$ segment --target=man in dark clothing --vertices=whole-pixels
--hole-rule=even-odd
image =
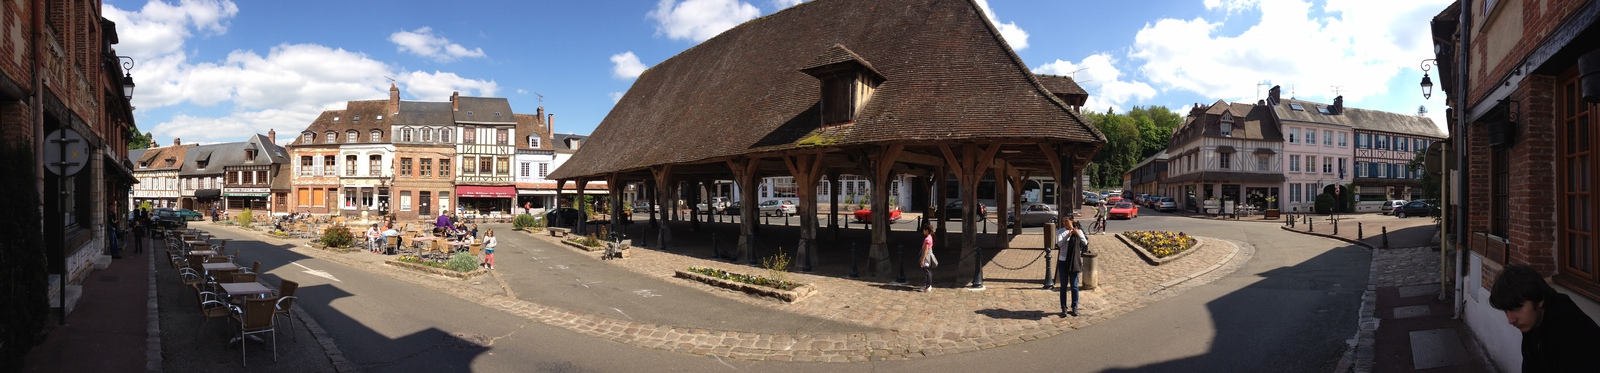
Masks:
[[[1498,276],[1491,292],[1490,301],[1492,306],[1505,312],[1509,323],[1522,332],[1523,372],[1600,372],[1600,354],[1595,353],[1594,346],[1600,342],[1600,327],[1575,304],[1568,295],[1556,292],[1533,268],[1523,265],[1507,265]]]
[[[143,248],[149,222],[147,219],[141,218],[136,218],[133,223],[134,250],[134,253],[142,253]]]
[[[1079,303],[1079,277],[1081,273],[1081,262],[1082,254],[1087,245],[1087,239],[1079,229],[1076,222],[1071,220],[1063,220],[1063,227],[1057,230],[1058,268],[1058,276],[1062,285],[1059,289],[1060,304],[1064,315],[1077,316]],[[1067,299],[1069,291],[1071,295],[1071,306],[1069,310]]]

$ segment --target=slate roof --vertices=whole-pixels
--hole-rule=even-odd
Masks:
[[[300,132],[289,146],[314,145],[328,144],[324,135],[330,131],[337,133],[334,144],[347,144],[346,132],[353,129],[358,132],[356,144],[374,143],[370,140],[370,132],[375,130],[380,132],[380,140],[376,143],[390,143],[390,122],[392,115],[386,115],[388,100],[365,100],[361,101],[348,101],[345,110],[325,110],[305,129]],[[307,132],[315,133],[314,140],[310,143],[304,143],[304,134]]]
[[[454,122],[454,115],[452,106],[450,102],[401,101],[400,101],[398,105],[399,114],[394,114],[390,121],[391,125],[436,126],[452,126]]]
[[[1185,117],[1184,122],[1175,132],[1168,146],[1180,146],[1191,142],[1201,137],[1229,138],[1268,141],[1283,141],[1281,129],[1269,106],[1244,103],[1230,103],[1220,100],[1207,107],[1196,107],[1191,109],[1189,115]],[[1227,137],[1222,136],[1221,125],[1224,113],[1233,116],[1232,130]]]
[[[571,152],[575,150],[570,146],[573,141],[577,141],[579,144],[578,148],[584,148],[590,146],[589,140],[592,136],[573,134],[558,134],[553,135],[554,138],[552,142],[553,149],[557,151],[562,151]]]
[[[245,141],[203,145],[198,145],[186,152],[184,163],[178,175],[185,176],[223,174],[225,168],[230,166],[255,165],[288,164],[289,160],[286,151],[276,145],[268,145],[264,148],[261,144],[273,144],[265,135],[255,134]],[[256,145],[257,151],[253,163],[247,163],[245,149],[250,145]],[[205,170],[199,170],[197,162],[202,159],[207,159],[208,163]],[[274,156],[273,150],[283,152],[284,156]]]
[[[1441,139],[1448,137],[1429,117],[1346,107],[1334,114],[1324,114],[1317,108],[1330,106],[1328,104],[1296,99],[1286,99],[1274,106],[1274,111],[1285,121],[1305,122],[1348,127],[1360,130],[1387,132]],[[1290,103],[1299,103],[1304,110],[1293,110]]]
[[[458,107],[454,111],[454,122],[459,123],[490,124],[515,124],[514,114],[506,98],[476,97],[460,96],[456,98]]]
[[[973,0],[820,0],[803,3],[739,25],[646,70],[599,125],[582,149],[548,177],[561,179],[643,169],[653,165],[704,162],[745,154],[791,150],[822,145],[835,148],[896,142],[919,143],[1004,140],[1104,143],[1104,136],[1078,118],[1067,105],[1047,91],[1009,47]],[[853,124],[820,127],[820,80],[801,72],[837,45],[852,52],[885,78],[858,113]],[[643,138],[660,146],[639,146]]]

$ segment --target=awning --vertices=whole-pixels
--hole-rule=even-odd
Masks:
[[[124,182],[127,184],[135,184],[139,183],[136,177],[131,174],[131,165],[125,160],[120,162],[109,156],[103,156],[102,161],[107,175],[114,176],[116,180]]]
[[[197,189],[194,193],[194,198],[215,198],[221,196],[221,189]]]
[[[514,186],[457,186],[456,191],[458,197],[471,198],[513,198],[518,194]]]
[[[1234,153],[1236,152],[1235,148],[1231,146],[1224,145],[1222,146],[1218,146],[1216,149],[1217,152],[1222,153]]]
[[[1276,152],[1269,148],[1257,148],[1254,152],[1254,154],[1259,155],[1272,155],[1276,154]]]

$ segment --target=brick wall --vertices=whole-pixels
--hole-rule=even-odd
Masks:
[[[1556,127],[1554,93],[1555,77],[1546,75],[1529,75],[1512,94],[1513,99],[1521,102],[1522,114],[1515,144],[1510,156],[1511,180],[1511,204],[1509,234],[1512,245],[1508,248],[1510,262],[1529,265],[1543,273],[1554,273],[1557,223],[1554,208],[1536,208],[1536,206],[1550,206],[1555,197]]]
[[[1508,2],[1500,7],[1521,6],[1521,27],[1505,20],[1496,20],[1496,27],[1487,31],[1494,33],[1521,33],[1521,37],[1504,57],[1491,62],[1484,51],[1490,50],[1488,43],[1492,42],[1492,38],[1479,35],[1474,36],[1470,47],[1474,54],[1471,58],[1473,64],[1491,68],[1481,70],[1470,79],[1473,83],[1469,91],[1469,99],[1473,101],[1481,100],[1490,92],[1498,87],[1500,80],[1537,47],[1569,16],[1585,4],[1588,0],[1548,0],[1544,1],[1524,1]],[[1484,24],[1485,20],[1479,13],[1482,0],[1473,2],[1473,32],[1478,32]],[[1501,9],[1501,16],[1516,13]],[[1525,67],[1523,74],[1529,73]]]
[[[1467,181],[1468,191],[1464,201],[1467,206],[1466,217],[1469,232],[1483,232],[1489,230],[1490,224],[1491,181],[1492,174],[1490,168],[1492,150],[1488,143],[1488,136],[1486,126],[1480,123],[1474,123],[1467,126],[1466,132],[1468,157],[1465,165],[1471,177]],[[1480,250],[1475,246],[1473,250]]]

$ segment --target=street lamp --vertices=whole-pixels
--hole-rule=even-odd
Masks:
[[[1421,69],[1425,72],[1420,85],[1425,99],[1431,99],[1432,90],[1434,85],[1428,73],[1431,68],[1430,65],[1437,66],[1437,62],[1436,59],[1426,59],[1421,62]]]
[[[125,75],[121,82],[125,99],[132,101],[131,100],[135,85],[130,73],[135,64],[133,58],[126,56],[116,56],[121,62]]]

